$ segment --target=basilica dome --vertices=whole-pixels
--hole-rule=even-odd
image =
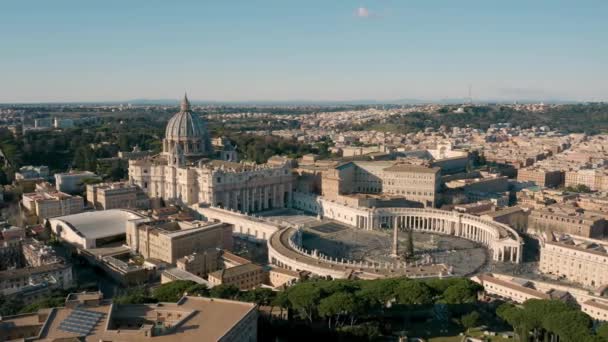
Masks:
[[[168,122],[165,133],[165,138],[163,142],[163,152],[169,154],[176,149],[176,146],[179,145],[180,149],[185,156],[205,156],[210,154],[211,148],[210,137],[207,128],[206,122],[198,115],[192,112],[189,100],[185,94],[180,106],[180,111],[173,116]]]

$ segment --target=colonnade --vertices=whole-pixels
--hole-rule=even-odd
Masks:
[[[410,229],[432,233],[451,235],[478,242],[482,244],[492,251],[491,256],[496,261],[519,263],[522,261],[523,241],[513,229],[500,223],[480,218],[469,214],[431,209],[405,208],[384,208],[371,210],[362,215],[356,215],[355,227],[368,230],[389,229],[405,230]]]
[[[234,190],[215,191],[214,198],[211,202],[216,206],[224,208],[231,209],[246,213],[252,213],[272,209],[289,207],[291,202],[292,194],[290,184],[274,184],[272,185],[264,185],[242,188]]]

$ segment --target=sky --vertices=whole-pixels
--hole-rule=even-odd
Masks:
[[[29,102],[127,101],[133,99],[179,99],[186,90],[191,99],[205,101],[326,101],[420,99],[428,101],[467,97],[471,85],[473,99],[520,100],[525,99],[595,101],[608,100],[608,1],[602,0],[358,0],[232,0],[228,1],[108,0],[101,1],[27,0],[0,3],[0,103]]]

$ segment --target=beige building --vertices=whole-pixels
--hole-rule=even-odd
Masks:
[[[160,221],[142,222],[138,224],[128,225],[126,235],[127,245],[135,252],[140,254],[147,259],[155,259],[174,264],[180,259],[196,252],[201,253],[213,248],[228,249],[232,249],[232,233],[233,225],[224,223],[208,223],[196,221],[192,222]]]
[[[511,281],[495,277],[490,274],[482,274],[472,277],[471,279],[483,286],[485,293],[490,295],[495,296],[513,301],[517,303],[522,303],[530,299],[550,299],[550,296],[533,288],[528,287],[526,282],[519,282]]]
[[[59,191],[68,193],[81,192],[84,188],[84,182],[88,179],[97,180],[101,178],[94,173],[89,171],[71,171],[64,173],[59,173],[55,174],[56,188]]]
[[[481,218],[493,220],[500,223],[505,224],[515,229],[519,232],[525,232],[528,226],[528,216],[530,215],[530,211],[524,208],[515,206],[502,209],[486,211],[478,214]]]
[[[125,182],[115,182],[113,183],[108,183],[90,184],[86,186],[86,192],[87,202],[91,207],[105,210],[109,209],[126,208],[136,208],[138,187]]]
[[[440,169],[436,167],[430,167],[398,163],[393,161],[359,161],[345,163],[328,170],[323,174],[322,183],[323,197],[330,199],[335,199],[340,195],[344,195],[356,193],[385,194],[402,197],[408,200],[421,203],[426,207],[434,207],[437,203],[437,195],[440,185]]]
[[[566,172],[565,177],[565,186],[571,186],[584,185],[588,187],[594,191],[608,191],[608,169],[582,169],[580,170],[574,170]]]
[[[76,214],[82,212],[84,207],[84,199],[80,196],[74,196],[58,191],[41,190],[36,192],[23,194],[22,199],[23,206],[32,214],[38,216],[39,219],[43,219],[66,215]]]
[[[493,273],[495,274],[483,274],[474,276],[470,279],[483,286],[485,295],[489,297],[496,297],[518,303],[522,303],[530,299],[555,299],[578,304],[581,311],[587,314],[593,319],[599,321],[608,321],[608,300],[599,294],[589,292],[588,290],[576,287],[558,284],[554,282],[547,282],[522,278],[513,277],[512,275]]]
[[[528,219],[528,230],[540,233],[557,232],[589,238],[600,238],[604,237],[608,228],[608,222],[604,214],[585,210],[567,205],[560,205],[556,204],[549,207],[533,209]]]
[[[15,269],[0,271],[0,294],[4,296],[18,295],[21,299],[25,299],[32,296],[21,293],[29,289],[33,290],[35,286],[39,286],[47,288],[62,289],[66,289],[71,288],[73,284],[72,267],[71,265],[61,261],[51,263],[42,265],[35,267],[31,266]]]
[[[576,205],[581,208],[585,210],[598,211],[596,212],[608,213],[608,194],[603,196],[591,195],[586,195],[580,194],[576,201]]]
[[[219,259],[221,252],[218,248],[211,248],[201,252],[195,252],[178,259],[176,265],[178,269],[191,273],[198,276],[204,276],[211,272],[216,271],[219,267]]]
[[[302,277],[301,272],[297,272],[292,270],[274,266],[271,266],[268,273],[268,280],[269,284],[274,288],[278,288],[287,287],[292,285],[296,282]]]
[[[541,248],[539,270],[544,273],[558,277],[563,277],[570,281],[578,283],[588,287],[595,288],[608,284],[608,257],[607,248],[602,242],[595,240],[583,239],[570,237],[556,238],[549,234],[550,238],[545,241],[541,241]]]
[[[64,306],[40,310],[36,312],[14,316],[3,316],[0,320],[0,341],[95,341],[210,342],[230,342],[234,341],[253,342],[257,341],[257,332],[258,310],[255,304],[215,298],[184,296],[176,303],[140,304],[119,304],[102,298],[101,293],[72,293],[67,298]]]
[[[564,184],[564,172],[560,170],[550,170],[538,167],[533,167],[531,168],[527,168],[519,169],[517,173],[517,180],[521,182],[525,182],[529,181],[534,182],[537,186],[546,187],[558,187]]]
[[[241,265],[212,272],[208,276],[208,281],[212,286],[223,285],[233,285],[242,290],[245,290],[257,287],[264,283],[267,277],[267,273],[262,266],[251,263]]]
[[[149,197],[188,204],[204,203],[210,205],[246,212],[255,212],[272,209],[290,207],[293,183],[293,176],[288,163],[279,165],[247,163],[243,162],[239,163],[227,161],[205,159],[213,153],[205,121],[191,110],[189,101],[184,97],[180,112],[174,115],[168,122],[163,143],[163,151],[159,156],[129,161],[129,178],[132,183],[140,187]]]

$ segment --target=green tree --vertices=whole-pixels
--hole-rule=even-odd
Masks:
[[[228,299],[232,299],[236,298],[239,293],[239,289],[236,286],[232,285],[226,285],[222,284],[222,285],[215,286],[210,289],[210,296],[216,298]]]
[[[405,279],[392,278],[390,279],[380,279],[372,281],[363,281],[360,285],[361,288],[356,295],[370,307],[384,308],[391,300],[395,299],[395,292],[397,287],[401,281],[405,281]]]
[[[22,300],[18,298],[7,298],[1,295],[0,296],[0,316],[8,316],[15,315],[23,308],[24,304]]]
[[[186,293],[190,296],[209,296],[210,291],[208,287],[204,284],[194,284],[186,289]]]
[[[608,323],[603,323],[599,325],[596,331],[597,335],[602,338],[606,341],[608,341]]]
[[[166,284],[162,284],[153,290],[152,295],[155,299],[161,302],[176,302],[187,293],[189,289],[198,284],[188,280],[177,280]]]
[[[124,293],[118,295],[113,298],[113,304],[137,304],[152,303],[157,302],[157,299],[152,297],[148,295],[148,292],[143,288],[140,287],[136,288],[131,288],[127,289]]]
[[[478,311],[473,311],[469,313],[462,316],[460,320],[461,325],[468,331],[470,329],[478,326],[480,322],[481,317]]]
[[[256,288],[249,291],[243,292],[239,299],[244,301],[251,302],[255,303],[260,306],[269,306],[273,304],[274,297],[277,296],[275,292],[268,288]]]
[[[344,325],[345,319],[349,319],[351,327],[354,323],[357,315],[361,312],[362,306],[356,297],[353,293],[337,292],[329,296],[320,300],[318,310],[320,316],[328,319],[328,327],[332,329],[332,318],[333,320],[333,325],[336,327]]]
[[[288,289],[288,298],[292,308],[298,312],[301,317],[312,323],[321,297],[321,292],[313,281],[300,283],[293,287]]]
[[[271,304],[272,306],[276,306],[280,308],[280,316],[284,315],[283,314],[283,310],[288,310],[291,306],[291,304],[289,300],[288,295],[286,291],[280,291],[273,299]]]
[[[3,168],[0,168],[0,185],[5,185],[10,184],[8,177],[6,173]]]
[[[424,282],[417,281],[411,280],[400,282],[395,291],[396,296],[398,303],[403,304],[414,305],[412,304],[421,305],[425,305],[433,303],[433,298],[431,290]]]
[[[453,285],[449,287],[445,290],[443,294],[442,299],[446,304],[459,304],[472,303],[476,301],[478,292],[482,290],[482,287],[478,284],[471,281],[465,278]]]

